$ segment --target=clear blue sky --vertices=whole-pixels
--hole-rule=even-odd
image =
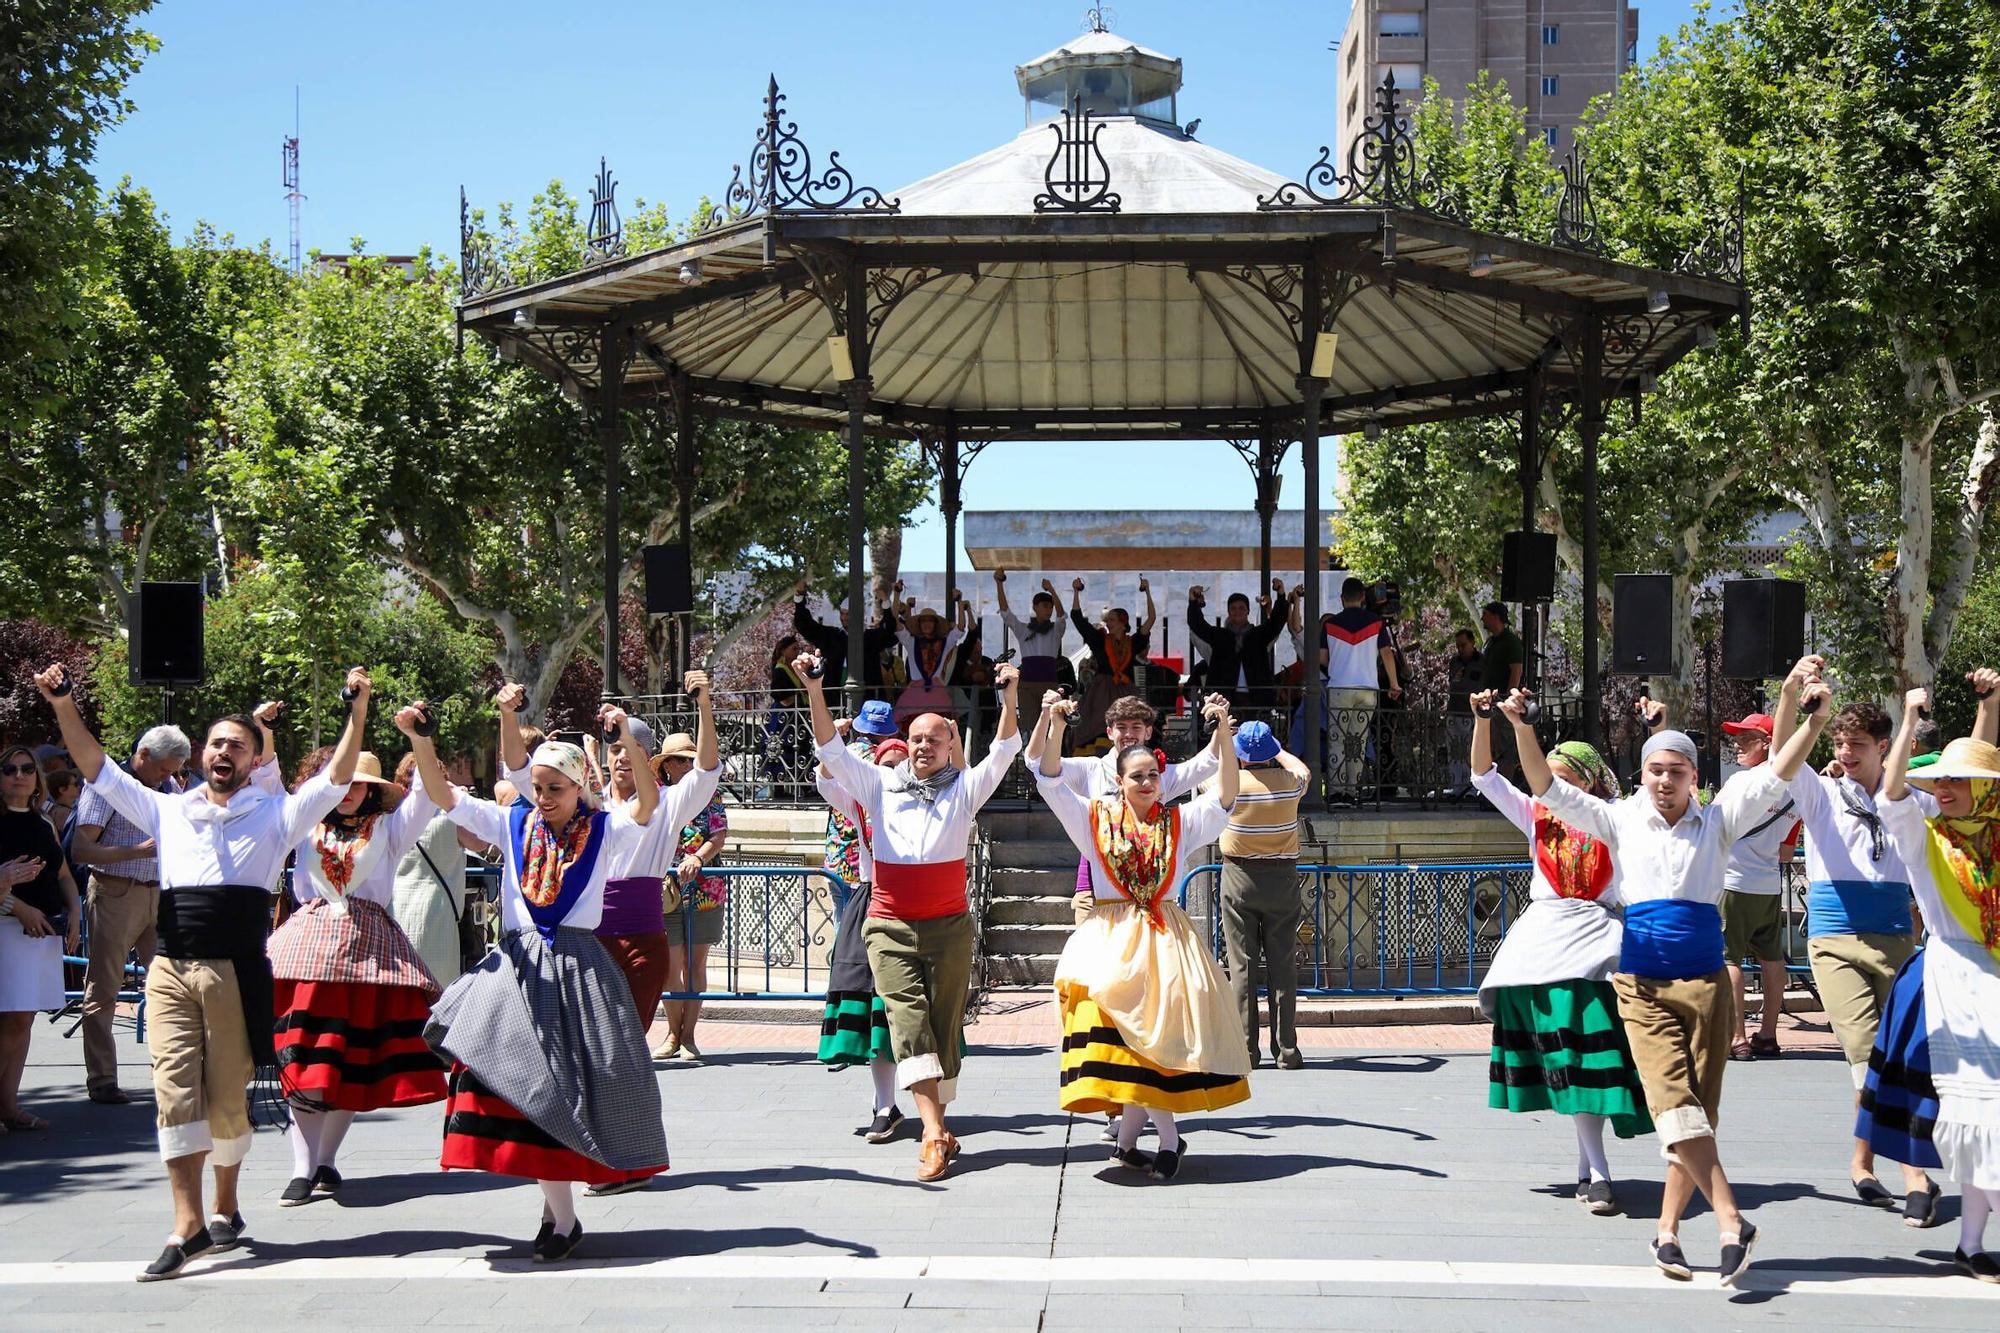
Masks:
[[[756,133],[766,75],[775,71],[807,141],[819,154],[837,148],[859,179],[890,191],[1009,139],[1023,124],[1012,68],[1081,32],[1085,0],[961,3],[867,0],[832,3],[560,5],[541,0],[352,0],[338,5],[239,0],[166,0],[143,22],[163,43],[130,87],[137,113],[102,142],[97,167],[107,184],[127,175],[153,192],[180,231],[203,219],[249,243],[268,237],[283,250],[288,226],[280,168],[280,141],[291,131],[294,85],[302,91],[303,246],[337,253],[360,236],[374,252],[455,251],[459,184],[480,204],[525,200],[555,176],[584,193],[603,153],[620,179],[619,201],[663,200],[676,212],[722,190]],[[1185,60],[1182,118],[1201,117],[1204,141],[1277,170],[1302,171],[1334,133],[1335,42],[1347,16],[1339,4],[1133,0],[1117,6],[1117,32]],[[969,472],[967,508],[1248,507],[1254,498],[1249,473],[1222,444],[1181,443],[1096,445],[1053,487],[1030,453],[1055,447],[1029,443],[995,446]],[[906,540],[905,568],[942,569],[942,524],[934,508],[918,516]],[[1690,2],[1641,3],[1642,52],[1690,16]],[[1295,460],[1283,492],[1287,508],[1302,502]]]

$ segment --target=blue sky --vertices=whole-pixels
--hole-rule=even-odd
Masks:
[[[203,219],[249,243],[269,237],[282,251],[288,227],[279,155],[301,89],[304,247],[339,252],[360,236],[374,252],[455,251],[459,184],[480,204],[525,200],[555,176],[582,194],[603,153],[619,178],[621,205],[643,197],[683,213],[704,193],[718,196],[753,141],[767,74],[775,72],[806,140],[818,153],[837,148],[860,180],[891,190],[1009,139],[1024,123],[1011,69],[1082,31],[1083,0],[1022,0],[1001,4],[772,0],[758,6],[641,2],[608,8],[524,0],[312,3],[239,0],[165,0],[143,23],[163,42],[129,89],[138,110],[102,142],[96,167],[107,184],[126,176],[151,190],[181,232]],[[1185,60],[1182,119],[1201,118],[1204,141],[1275,170],[1302,171],[1334,133],[1335,42],[1347,16],[1340,4],[1133,0],[1116,7],[1119,33]],[[1249,471],[1220,443],[1094,445],[1054,489],[1030,453],[1055,447],[1028,443],[995,446],[968,473],[967,508],[1248,507],[1254,497]],[[918,515],[906,539],[905,568],[942,569],[943,526],[934,509]],[[1641,3],[1642,51],[1690,16],[1690,2]],[[1287,508],[1302,502],[1295,459],[1283,493]]]

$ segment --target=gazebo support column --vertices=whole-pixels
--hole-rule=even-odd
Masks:
[[[867,276],[864,267],[850,259],[845,267],[844,333],[852,375],[841,384],[847,402],[848,490],[848,651],[847,655],[848,715],[857,715],[864,698],[863,674],[866,630],[870,602],[866,590],[865,559],[867,514],[865,416],[873,392],[867,334]]]
[[[614,328],[604,331],[600,347],[600,378],[595,415],[604,473],[602,557],[603,575],[602,698],[612,701],[621,693],[619,664],[620,634],[620,603],[623,557],[620,529],[620,490],[622,466],[622,425],[620,399],[628,344],[623,330]]]
[[[957,588],[957,564],[956,560],[957,526],[962,507],[962,479],[959,460],[959,438],[955,422],[948,420],[942,434],[939,449],[939,474],[940,506],[945,528],[945,548],[944,555],[946,614],[955,618],[954,594]]]
[[[1325,639],[1320,626],[1322,568],[1324,564],[1320,502],[1320,419],[1327,380],[1302,373],[1297,382],[1302,397],[1300,442],[1303,473],[1302,567],[1304,588],[1303,639],[1305,659],[1301,666],[1303,738],[1306,753],[1300,756],[1311,772],[1304,803],[1307,808],[1323,808],[1320,787],[1325,749],[1319,742],[1325,699],[1318,671],[1317,654]]]
[[[1260,565],[1259,593],[1268,588],[1273,572],[1273,522],[1278,507],[1280,486],[1278,471],[1281,454],[1273,425],[1267,421],[1260,431],[1256,464],[1254,471],[1256,487],[1256,511],[1259,517]]]
[[[699,439],[691,382],[685,373],[676,373],[672,380],[676,441],[675,475],[677,510],[677,538],[693,570],[692,531]],[[683,681],[692,666],[691,651],[694,617],[691,607],[688,613],[675,617],[675,644],[673,665],[677,681]]]
[[[1540,428],[1544,386],[1543,373],[1539,365],[1529,371],[1524,387],[1520,427],[1519,478],[1522,509],[1522,532],[1536,532],[1541,461]],[[1521,603],[1521,631],[1526,659],[1522,685],[1536,690],[1539,677],[1538,633],[1539,608],[1530,600]]]
[[[1580,379],[1579,426],[1583,475],[1582,554],[1581,699],[1584,717],[1584,738],[1594,744],[1602,743],[1602,692],[1599,668],[1599,547],[1598,446],[1603,423],[1602,376],[1603,339],[1601,321],[1594,316],[1585,321]]]

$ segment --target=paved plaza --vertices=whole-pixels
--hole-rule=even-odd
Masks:
[[[1138,1180],[1109,1166],[1094,1124],[1057,1113],[1053,1015],[1041,996],[999,994],[980,1017],[954,1123],[967,1151],[943,1183],[915,1183],[915,1140],[871,1147],[852,1132],[867,1117],[865,1073],[828,1074],[810,1056],[810,1028],[739,1022],[705,1025],[707,1063],[659,1071],[675,1168],[645,1193],[580,1203],[587,1235],[577,1261],[540,1269],[526,1258],[540,1203],[532,1184],[437,1170],[438,1107],[363,1116],[347,1140],[342,1201],[278,1209],[291,1159],[281,1135],[262,1130],[243,1174],[248,1244],[172,1283],[139,1286],[132,1277],[158,1251],[168,1214],[148,1095],[126,1109],[84,1103],[78,1047],[39,1027],[25,1100],[56,1123],[52,1133],[0,1138],[0,1329],[217,1328],[302,1318],[374,1329],[443,1325],[558,1327],[636,1323],[683,1328],[1067,1329],[1288,1327],[1453,1330],[1588,1324],[1620,1330],[1742,1326],[2000,1328],[2000,1290],[1946,1274],[1956,1222],[1919,1233],[1853,1199],[1844,1179],[1850,1116],[1845,1071],[1814,1019],[1787,1019],[1788,1059],[1731,1067],[1723,1121],[1726,1159],[1764,1237],[1742,1291],[1670,1283],[1645,1261],[1661,1165],[1652,1139],[1612,1145],[1628,1215],[1593,1219],[1569,1199],[1575,1143],[1563,1119],[1487,1111],[1484,1032],[1476,1026],[1305,1028],[1306,1070],[1255,1074],[1250,1103],[1191,1121],[1186,1165],[1171,1186]],[[1697,1266],[1715,1263],[1713,1221],[1700,1212],[1684,1235]],[[128,1088],[148,1087],[138,1050],[122,1032]]]

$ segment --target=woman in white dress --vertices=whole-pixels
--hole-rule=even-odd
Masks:
[[[18,1097],[36,1012],[58,1010],[64,1005],[63,955],[77,949],[81,918],[78,894],[55,830],[43,811],[46,798],[41,774],[32,749],[17,745],[0,752],[0,1132],[46,1130],[47,1121],[20,1108]]]

